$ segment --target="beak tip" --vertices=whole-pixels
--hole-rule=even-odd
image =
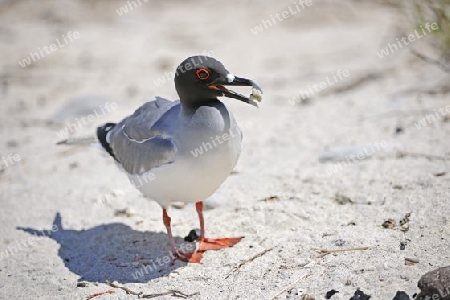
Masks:
[[[248,103],[253,106],[259,109],[258,103],[252,100],[248,100],[250,101]]]
[[[252,87],[255,89],[260,91],[261,93],[262,94],[263,94],[263,90],[262,89],[256,82],[252,80],[251,83],[252,83]]]

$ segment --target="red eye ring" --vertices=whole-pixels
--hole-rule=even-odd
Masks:
[[[202,80],[207,80],[210,76],[210,75],[209,71],[203,68],[196,70],[196,74],[199,79]]]

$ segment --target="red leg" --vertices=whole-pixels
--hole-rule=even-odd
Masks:
[[[167,211],[164,207],[163,209],[163,221],[167,231],[168,236],[169,236],[171,247],[172,252],[174,256],[172,263],[172,266],[175,260],[179,260],[187,262],[192,262],[199,263],[203,257],[203,256],[202,252],[188,253],[181,253],[177,248],[171,230],[171,218],[168,216]]]
[[[212,239],[205,237],[205,233],[203,213],[203,202],[196,202],[196,209],[199,217],[200,225],[200,245],[198,251],[203,252],[207,250],[218,250],[224,248],[231,247],[238,243],[243,237],[226,238]]]
[[[204,224],[203,209],[203,203],[201,202],[196,202],[196,210],[198,214],[200,226],[200,237],[201,239],[204,238],[205,234]]]

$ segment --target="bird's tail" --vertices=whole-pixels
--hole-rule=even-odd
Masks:
[[[108,133],[117,125],[114,123],[107,123],[97,128],[97,137],[93,136],[77,137],[65,139],[57,142],[57,145],[90,146],[95,146],[106,151],[109,154],[115,159],[116,159],[110,144]]]
[[[110,143],[108,133],[117,125],[114,123],[106,123],[106,124],[97,128],[97,136],[98,140],[103,148],[108,153],[115,159],[117,159],[116,158],[110,145]]]

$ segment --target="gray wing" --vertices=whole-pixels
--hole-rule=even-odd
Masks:
[[[116,159],[129,174],[142,174],[156,167],[173,162],[177,151],[177,146],[170,136],[165,135],[161,130],[157,130],[154,125],[160,120],[162,116],[178,105],[178,101],[173,102],[162,98],[157,98],[155,101],[147,102],[139,108],[130,116],[126,118],[114,127],[108,134],[107,138]]]

